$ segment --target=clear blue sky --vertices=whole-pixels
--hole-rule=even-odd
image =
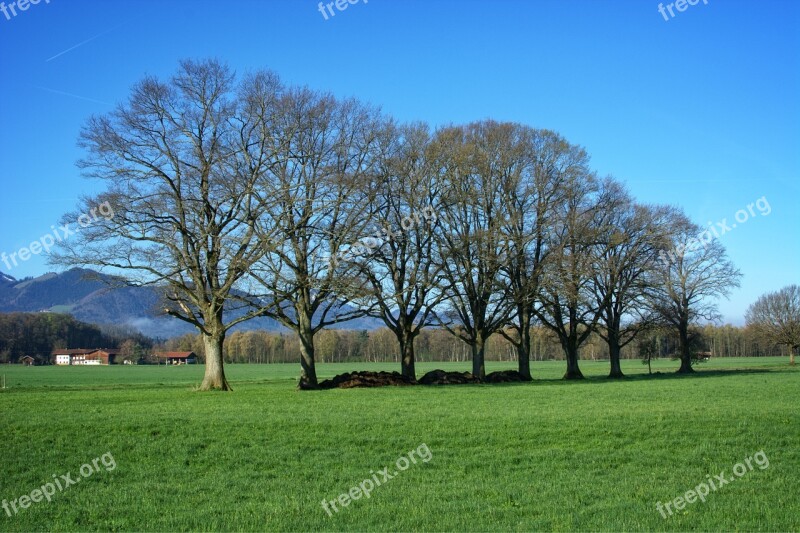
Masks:
[[[0,13],[0,252],[10,254],[40,238],[96,184],[82,178],[74,163],[82,154],[75,144],[79,128],[90,115],[109,111],[144,74],[171,75],[180,59],[217,57],[240,71],[267,67],[288,81],[375,103],[400,120],[423,120],[435,125],[488,118],[516,121],[556,130],[587,149],[598,172],[622,179],[640,201],[679,204],[699,223],[733,220],[737,211],[765,196],[772,210],[768,216],[759,212],[721,238],[744,277],[741,289],[720,306],[726,320],[740,324],[747,305],[764,292],[800,281],[799,196],[800,154],[800,1],[702,0],[666,21],[654,0],[482,0],[363,0],[325,20],[313,0],[236,1],[168,0],[43,0],[9,19]],[[10,268],[0,262],[0,270],[17,278],[41,274],[50,269],[41,255]]]

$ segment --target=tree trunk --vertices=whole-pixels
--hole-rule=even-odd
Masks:
[[[563,379],[571,380],[574,379],[585,379],[581,371],[580,371],[578,362],[579,360],[578,347],[576,342],[571,340],[564,343],[565,354],[567,361],[567,371],[563,377]]]
[[[524,381],[532,381],[530,369],[530,350],[531,346],[530,329],[530,314],[523,310],[520,313],[519,326],[520,324],[520,338],[517,347],[518,367],[518,371]]]
[[[473,367],[472,374],[482,380],[485,378],[485,366],[484,362],[485,350],[485,339],[480,335],[478,335],[475,342],[472,346],[472,357]]]
[[[397,334],[401,355],[401,374],[406,377],[416,380],[415,365],[414,336],[409,331],[401,331]]]
[[[318,384],[315,365],[315,349],[313,335],[310,328],[302,328],[298,333],[300,342],[301,362],[301,371],[300,382],[297,388],[304,389],[313,389],[317,388]]]
[[[682,323],[679,327],[679,342],[681,365],[677,373],[693,373],[692,363],[688,337],[688,323]]]
[[[203,391],[216,390],[228,391],[232,390],[227,381],[224,373],[223,362],[223,347],[226,333],[212,330],[212,335],[203,335],[203,340],[205,352],[205,373],[204,378],[199,390]]]
[[[619,345],[619,341],[616,335],[610,332],[609,331],[608,341],[610,360],[610,371],[609,378],[617,379],[618,378],[624,378],[624,375],[621,369],[621,364],[620,357],[621,349]]]
[[[797,347],[789,346],[790,358],[790,365],[793,366],[795,365],[795,348]]]
[[[294,306],[297,313],[296,333],[300,342],[301,370],[300,381],[298,385],[298,389],[316,389],[318,386],[315,364],[315,356],[314,333],[312,326],[312,317],[310,312],[306,312],[306,299],[303,299]]]
[[[530,368],[530,352],[529,345],[521,344],[517,346],[518,367],[518,371],[521,377],[525,381],[532,381],[532,378]]]

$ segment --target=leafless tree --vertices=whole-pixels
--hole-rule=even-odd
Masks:
[[[783,288],[778,291],[766,294],[758,298],[748,309],[746,313],[746,322],[748,326],[753,328],[759,336],[774,344],[788,346],[791,366],[795,364],[795,353],[800,347],[800,286],[794,284]]]
[[[401,127],[389,122],[384,129],[379,154],[376,159],[377,185],[373,218],[374,228],[373,235],[364,240],[363,252],[352,256],[369,285],[364,300],[367,307],[374,309],[372,315],[381,319],[397,338],[401,356],[401,371],[404,376],[416,378],[414,341],[423,328],[437,323],[435,310],[445,296],[441,288],[441,265],[435,232],[440,231],[438,217],[440,192],[437,177],[431,170],[428,151],[431,140],[428,126],[421,124]]]
[[[502,231],[507,214],[502,201],[504,185],[518,169],[509,164],[513,158],[509,152],[516,129],[511,125],[486,121],[462,127],[446,128],[438,132],[432,149],[437,173],[442,184],[442,209],[440,213],[441,229],[438,233],[446,297],[442,315],[444,327],[467,343],[472,349],[473,374],[481,378],[485,377],[484,353],[487,339],[505,325],[513,308],[513,304],[503,279],[503,269],[507,256],[508,247]]]
[[[579,366],[579,348],[588,339],[600,317],[601,307],[597,305],[592,290],[592,283],[598,271],[600,252],[606,244],[604,230],[606,211],[603,206],[605,200],[600,194],[601,190],[597,179],[588,169],[588,157],[582,149],[574,148],[579,152],[574,157],[582,161],[563,184],[563,196],[554,210],[554,220],[549,253],[543,267],[539,297],[542,305],[535,307],[536,316],[542,324],[556,334],[565,353],[567,364],[565,379],[583,379]]]
[[[741,274],[728,257],[724,247],[717,239],[711,239],[709,233],[688,219],[685,214],[675,211],[668,221],[670,230],[659,254],[659,264],[652,278],[649,297],[654,309],[666,323],[677,332],[679,341],[680,373],[692,373],[692,350],[693,340],[690,327],[700,320],[712,321],[720,318],[715,300],[721,297],[728,297],[732,289],[739,286]]]
[[[381,119],[377,112],[354,101],[339,101],[330,95],[299,88],[285,91],[280,101],[281,111],[272,125],[273,137],[279,140],[280,155],[268,173],[262,174],[257,184],[258,195],[267,205],[257,224],[259,239],[263,245],[263,257],[250,270],[250,277],[261,289],[251,291],[263,295],[260,313],[274,318],[298,334],[301,346],[300,388],[317,387],[314,337],[322,328],[364,315],[367,310],[346,305],[360,295],[355,289],[366,283],[357,276],[357,267],[344,257],[360,239],[367,235],[370,224],[370,210],[374,204],[374,159]]]
[[[620,350],[630,343],[642,332],[654,326],[656,317],[647,297],[647,291],[652,272],[657,266],[660,245],[663,241],[662,227],[669,222],[670,208],[638,205],[620,183],[608,180],[604,184],[608,221],[605,225],[606,232],[598,259],[599,267],[595,272],[593,288],[596,303],[601,310],[597,333],[609,345],[611,379],[624,377],[620,363]]]
[[[223,369],[223,344],[227,330],[257,314],[248,307],[253,303],[236,287],[262,253],[256,238],[255,225],[261,207],[251,193],[272,158],[263,125],[265,114],[269,114],[282,85],[272,73],[250,75],[237,86],[230,68],[215,61],[195,62],[184,60],[175,76],[165,83],[149,76],[135,86],[128,102],[107,115],[91,118],[81,132],[80,144],[89,154],[80,164],[87,176],[100,180],[106,188],[99,195],[84,199],[76,212],[63,217],[66,222],[106,202],[114,216],[100,218],[67,241],[53,260],[63,265],[89,265],[123,275],[129,284],[158,286],[165,296],[164,312],[196,327],[203,336],[206,364],[201,390],[229,388]]]
[[[503,188],[502,200],[509,217],[503,222],[503,232],[508,244],[508,256],[502,268],[508,285],[508,296],[513,302],[514,310],[507,329],[500,330],[501,334],[514,345],[517,353],[518,371],[524,379],[530,379],[531,329],[539,302],[539,295],[543,265],[549,251],[550,232],[555,222],[555,206],[563,192],[562,184],[570,177],[585,172],[584,154],[554,132],[518,126],[520,147],[516,154],[523,159],[516,164],[521,165],[520,171],[509,175],[509,180]]]

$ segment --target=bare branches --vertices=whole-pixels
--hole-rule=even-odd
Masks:
[[[795,351],[800,347],[800,285],[790,285],[779,290],[759,297],[748,309],[746,313],[746,320],[748,327],[752,327],[758,335],[773,344],[788,346],[791,364],[794,364]]]
[[[88,265],[125,274],[131,284],[155,285],[163,289],[165,313],[194,325],[215,345],[209,352],[219,353],[220,361],[214,364],[216,376],[205,375],[204,388],[227,388],[221,366],[221,348],[226,330],[258,313],[250,309],[229,320],[224,317],[224,308],[252,306],[253,300],[237,289],[254,262],[261,256],[255,227],[266,204],[254,194],[257,181],[274,157],[274,145],[265,126],[273,114],[269,93],[281,91],[276,76],[264,72],[236,87],[233,72],[216,61],[184,62],[169,83],[147,77],[133,88],[129,102],[108,115],[90,119],[81,132],[80,144],[89,154],[80,164],[88,176],[102,181],[107,188],[96,198],[83,199],[86,206],[105,201],[114,207],[114,217],[93,226],[65,246],[55,258],[57,263]]]
[[[352,101],[338,101],[331,96],[304,89],[287,89],[276,101],[278,112],[271,121],[269,130],[274,139],[277,158],[258,178],[254,193],[265,206],[255,225],[263,254],[249,269],[248,277],[263,291],[263,301],[259,312],[276,319],[299,334],[303,347],[303,386],[316,386],[314,363],[314,335],[324,327],[364,315],[366,310],[345,306],[354,298],[360,284],[354,264],[335,261],[340,253],[366,234],[374,198],[374,161],[381,119],[375,110]]]
[[[441,231],[439,216],[440,185],[430,162],[430,134],[427,126],[420,124],[402,127],[388,122],[382,130],[375,162],[375,178],[377,186],[370,215],[375,229],[374,236],[364,239],[367,251],[354,256],[365,291],[359,302],[372,310],[371,315],[381,319],[397,338],[402,356],[401,370],[404,376],[415,378],[414,355],[414,340],[422,328],[436,323],[436,309],[446,296],[442,288],[442,267],[436,232]]]
[[[502,199],[506,183],[521,170],[522,143],[514,140],[519,130],[514,125],[485,121],[458,128],[448,128],[437,133],[432,153],[441,184],[444,208],[441,213],[442,230],[439,234],[442,276],[446,283],[443,289],[447,299],[443,313],[443,326],[469,344],[473,350],[473,373],[482,378],[485,373],[483,358],[486,340],[505,325],[513,310],[514,302],[508,297],[508,289],[503,279],[503,269],[508,257],[508,242],[501,229],[509,216]]]
[[[717,240],[686,249],[700,229],[674,209],[636,205],[625,189],[613,180],[599,180],[589,167],[588,153],[551,131],[489,120],[431,131],[423,124],[399,126],[370,106],[303,88],[284,86],[273,72],[258,72],[239,79],[222,63],[185,61],[169,81],[146,77],[132,89],[129,100],[109,114],[89,119],[79,138],[87,156],[79,163],[87,176],[104,183],[100,195],[82,200],[83,208],[107,202],[115,212],[64,243],[55,261],[64,265],[92,266],[123,275],[129,284],[158,286],[163,295],[163,312],[195,326],[206,338],[214,362],[207,367],[207,386],[226,388],[221,362],[221,343],[230,327],[257,316],[270,316],[297,333],[302,344],[302,386],[315,386],[314,337],[322,329],[363,315],[379,317],[395,334],[402,348],[404,374],[414,376],[413,340],[425,326],[441,325],[473,348],[473,373],[484,376],[484,343],[498,331],[516,346],[522,376],[528,377],[532,324],[539,322],[557,335],[568,357],[567,377],[581,377],[577,351],[595,329],[618,351],[653,320],[652,311],[687,335],[689,323],[716,317],[715,297],[727,296],[740,277]]]
[[[703,244],[695,238],[702,231],[680,211],[675,210],[666,217],[671,229],[663,234],[662,248],[659,252],[659,263],[653,275],[648,297],[653,308],[665,322],[677,330],[680,338],[681,354],[681,372],[691,372],[689,325],[699,320],[715,320],[719,317],[715,300],[721,297],[728,297],[732,288],[738,287],[741,274],[729,259],[724,248],[717,239]]]

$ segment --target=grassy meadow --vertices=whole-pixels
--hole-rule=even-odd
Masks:
[[[75,480],[82,465],[109,453],[115,467],[104,467],[46,499],[10,514],[0,509],[0,531],[179,531],[382,531],[677,530],[800,531],[800,413],[797,408],[800,374],[785,358],[711,360],[690,377],[675,377],[676,362],[655,361],[653,377],[639,361],[624,361],[625,381],[605,380],[608,362],[581,361],[584,382],[563,382],[564,362],[533,362],[534,383],[521,384],[365,389],[300,392],[295,389],[299,365],[230,365],[225,368],[234,393],[200,393],[192,390],[202,377],[203,367],[0,367],[7,389],[0,391],[0,427],[4,430],[0,498],[10,502],[69,472]],[[770,465],[754,469],[664,519],[655,504],[671,501],[720,473],[733,480],[733,467],[762,450]],[[397,476],[329,515],[322,506],[386,468]],[[352,369],[397,370],[397,364],[319,364],[321,379]],[[397,460],[425,444],[431,459],[398,471]],[[434,368],[469,370],[469,363],[418,364],[418,375]],[[514,368],[512,363],[488,363],[487,371]]]

